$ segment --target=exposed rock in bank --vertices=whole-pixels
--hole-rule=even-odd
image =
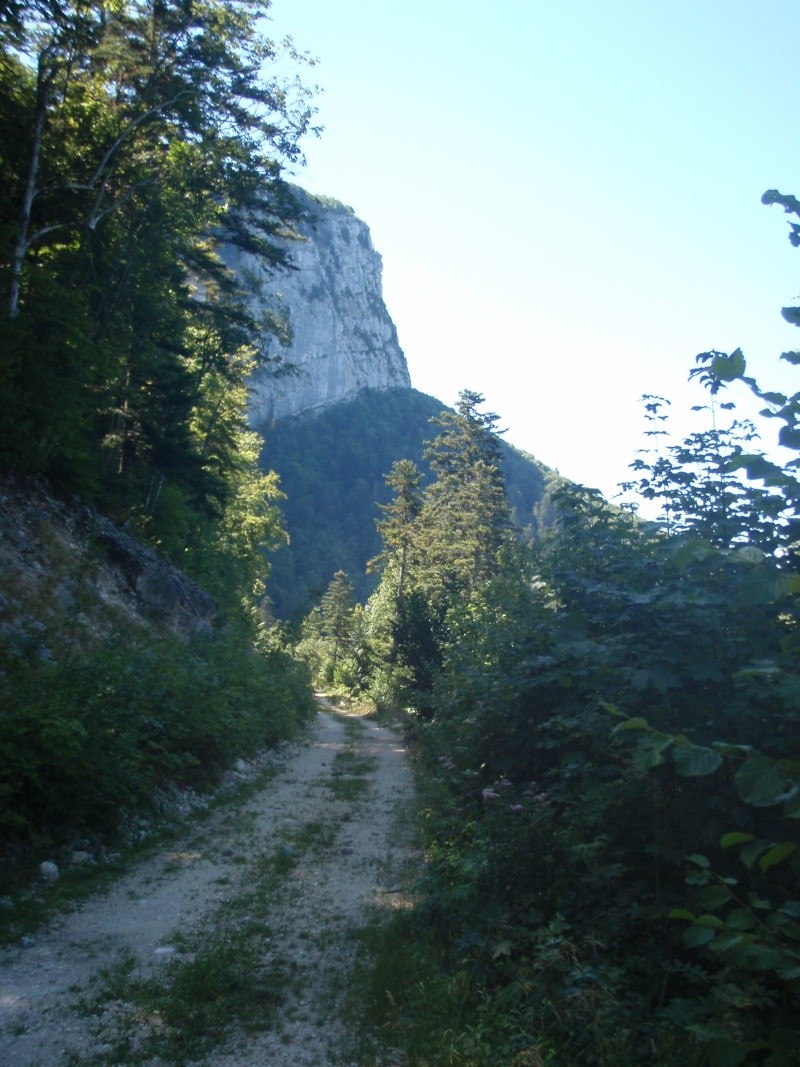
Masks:
[[[211,626],[216,610],[213,599],[201,588],[126,531],[75,499],[59,499],[40,481],[5,475],[0,476],[0,647],[12,655],[32,656],[46,662],[69,646],[80,645],[129,628],[144,628],[154,625],[185,636]]]
[[[117,568],[130,593],[135,596],[139,610],[143,615],[170,623],[178,632],[189,632],[208,626],[216,611],[213,598],[176,568],[167,563],[125,530],[118,527],[104,517],[95,516],[90,527],[96,544],[104,550],[109,564]]]

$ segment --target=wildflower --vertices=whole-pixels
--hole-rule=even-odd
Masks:
[[[494,790],[490,788],[484,788],[482,792],[483,801],[486,802],[495,799],[499,799],[499,794]]]
[[[521,813],[523,810],[523,806],[520,804],[514,804],[510,806],[510,811],[514,813]]]

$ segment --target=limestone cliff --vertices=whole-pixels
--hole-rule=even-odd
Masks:
[[[252,380],[251,423],[257,427],[278,418],[324,407],[355,395],[363,388],[410,387],[408,368],[382,294],[382,260],[373,247],[368,227],[345,205],[295,190],[308,219],[298,224],[301,240],[287,242],[294,270],[277,273],[268,272],[258,258],[231,248],[224,256],[229,266],[247,279],[253,290],[253,310],[260,321],[284,317],[289,324],[290,344],[281,348],[265,331],[265,354],[281,359],[256,372]]]

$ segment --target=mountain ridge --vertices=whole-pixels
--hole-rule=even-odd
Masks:
[[[269,589],[273,610],[279,618],[296,617],[321,596],[337,569],[348,573],[358,598],[365,601],[376,584],[375,576],[366,576],[366,562],[381,550],[375,523],[390,495],[384,480],[396,460],[411,459],[427,473],[423,455],[425,442],[437,434],[429,421],[449,408],[444,402],[415,390],[382,291],[382,259],[373,247],[368,227],[347,205],[291,187],[305,220],[298,224],[299,240],[286,239],[285,248],[295,268],[277,274],[254,256],[235,249],[225,250],[226,263],[250,287],[252,315],[264,324],[261,368],[252,376],[248,421],[263,436],[262,468],[277,471],[285,497],[283,509],[290,544],[272,556]],[[503,442],[503,465],[512,513],[521,531],[533,525],[533,508],[544,492],[547,467]],[[276,349],[276,327],[284,343]]]
[[[384,479],[397,459],[412,459],[429,479],[430,472],[423,456],[425,443],[439,432],[430,420],[448,409],[442,401],[413,389],[398,388],[382,390],[364,389],[354,397],[318,410],[283,419],[266,428],[262,465],[278,472],[286,500],[281,504],[290,543],[272,554],[268,589],[274,613],[280,618],[294,618],[304,613],[324,591],[337,569],[347,572],[358,600],[365,600],[376,586],[377,576],[365,574],[366,562],[379,553],[381,545],[375,522],[382,516],[379,507],[392,497]],[[535,459],[501,440],[502,464],[509,502],[516,524],[521,531],[534,524],[533,509],[544,493],[549,470]]]

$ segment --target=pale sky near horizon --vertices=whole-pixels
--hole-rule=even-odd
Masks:
[[[759,202],[768,187],[800,196],[800,146],[795,129],[800,100],[794,28],[799,11],[791,0],[641,0],[495,0],[491,3],[466,0],[273,0],[270,35],[292,34],[297,46],[320,59],[302,78],[320,86],[317,120],[326,128],[321,138],[305,141],[307,164],[293,176],[304,188],[345,201],[367,223],[384,266],[384,297],[406,355],[414,387],[453,405],[460,389],[478,390],[507,429],[506,439],[571,478],[612,494],[644,440],[640,395],[653,392],[671,398],[676,429],[700,428],[685,412],[704,401],[701,389],[685,385],[696,352],[741,347],[762,386],[791,392],[799,388],[797,370],[778,358],[782,351],[800,347],[800,334],[780,317],[780,308],[799,299],[800,255],[787,241],[789,215]],[[742,414],[756,410],[741,390]],[[763,437],[769,445],[778,432],[770,422]]]

